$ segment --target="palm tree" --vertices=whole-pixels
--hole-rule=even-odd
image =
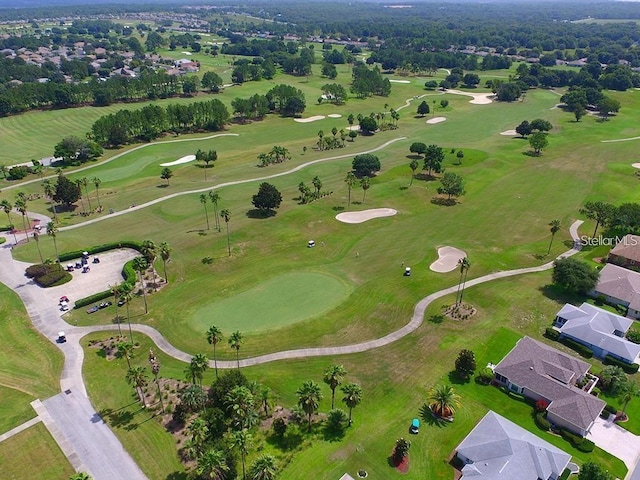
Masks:
[[[140,252],[145,258],[148,263],[148,268],[152,268],[155,261],[157,257],[157,252],[158,248],[152,240],[144,240],[141,245]]]
[[[83,187],[84,187],[88,202],[89,206],[89,211],[92,211],[92,207],[91,205],[90,198],[88,190],[88,186],[89,182],[87,178],[85,177],[84,177],[80,179],[80,182]]]
[[[460,268],[460,278],[458,288],[456,295],[456,304],[455,302],[456,307],[462,304],[462,300],[465,286],[467,277],[468,271],[470,267],[470,262],[466,256],[458,261],[458,265]]]
[[[37,248],[41,262],[41,264],[44,264],[44,262],[39,244],[39,234],[37,230],[34,230],[33,235],[33,237],[36,243],[37,247]]]
[[[228,338],[228,343],[230,347],[236,350],[237,362],[237,367],[239,371],[239,350],[243,341],[243,337],[239,330],[230,335],[229,340]]]
[[[225,396],[224,400],[227,408],[230,412],[233,425],[238,428],[251,428],[257,420],[255,408],[255,397],[249,388],[245,386],[237,385],[230,390]]]
[[[415,173],[419,166],[419,163],[417,159],[413,159],[410,163],[410,165],[409,165],[412,172],[410,183],[410,187],[411,186],[415,176]]]
[[[411,442],[402,437],[397,440],[394,448],[393,457],[396,464],[400,464],[407,455],[411,445]]]
[[[219,342],[224,338],[220,329],[214,325],[211,325],[207,331],[206,335],[207,341],[210,345],[213,345],[214,359],[214,364],[216,379],[218,379],[217,357],[216,352],[216,347]]]
[[[46,179],[41,182],[45,196],[48,197],[52,206],[52,211],[54,215],[54,220],[58,223],[56,204],[53,198],[55,192],[55,188],[49,179]]]
[[[549,254],[551,249],[552,245],[555,235],[561,228],[561,223],[560,221],[556,219],[557,220],[553,220],[549,223],[551,235],[551,240],[548,249],[547,255]]]
[[[114,297],[114,302],[116,314],[115,319],[118,325],[119,335],[121,336],[122,334],[119,315],[118,314],[119,303],[121,287],[117,284],[109,285],[110,292]]]
[[[345,396],[341,399],[349,409],[349,414],[348,425],[351,426],[352,422],[352,410],[361,403],[362,397],[362,389],[358,384],[354,383],[349,383],[341,387],[341,389]]]
[[[259,393],[260,397],[260,401],[262,405],[263,410],[266,417],[269,417],[269,403],[273,397],[273,393],[269,387],[261,388]]]
[[[455,414],[456,409],[460,407],[460,397],[454,391],[453,387],[450,385],[440,385],[431,389],[428,394],[429,407],[433,413],[439,417],[449,417]]]
[[[58,263],[60,262],[59,257],[56,238],[57,236],[57,229],[54,223],[54,222],[51,221],[47,223],[46,229],[47,235],[52,237],[54,245],[54,248],[56,256],[56,262]]]
[[[141,389],[147,384],[146,375],[146,371],[145,367],[138,366],[129,369],[126,376],[127,382],[135,387],[140,400],[142,401],[144,408],[146,408],[146,403],[144,395],[144,391]]]
[[[250,468],[249,477],[252,480],[275,480],[278,471],[275,459],[272,455],[267,454],[259,457],[254,461]]]
[[[221,230],[220,222],[220,218],[218,215],[218,203],[220,199],[220,195],[216,192],[212,191],[209,191],[208,194],[209,198],[212,203],[214,207],[214,216],[216,223],[216,227],[219,233]]]
[[[8,222],[8,227],[12,229],[12,232],[14,236],[14,241],[16,245],[18,243],[17,238],[15,231],[15,228],[11,228],[13,226],[11,222],[11,219],[10,214],[13,207],[9,201],[5,199],[5,200],[0,201],[0,206],[7,216]]]
[[[204,207],[206,219],[207,229],[208,231],[210,228],[209,223],[208,212],[206,204],[208,200],[208,196],[206,194],[202,194],[199,196],[200,202],[201,203],[202,203]]]
[[[148,306],[146,296],[146,291],[144,283],[144,278],[143,273],[148,269],[148,263],[146,257],[137,257],[133,259],[132,268],[137,272],[138,272],[140,280],[143,296],[145,307],[145,314],[148,313]]]
[[[229,229],[229,222],[231,214],[229,210],[227,209],[222,209],[220,213],[220,216],[225,219],[227,236],[228,251],[228,255],[231,256],[230,244]]]
[[[127,318],[130,338],[130,342],[133,343],[133,339],[131,326],[130,319],[130,310],[129,306],[131,301],[133,297],[133,286],[127,282],[123,282],[119,287],[119,297],[126,303]]]
[[[624,383],[621,389],[621,398],[623,402],[623,406],[621,414],[623,418],[626,417],[626,410],[628,405],[632,398],[640,396],[640,390],[635,382],[629,380]]]
[[[308,427],[310,432],[312,426],[311,419],[313,414],[316,413],[319,407],[319,402],[323,397],[319,385],[315,382],[311,380],[304,382],[301,388],[300,388],[295,392],[298,397],[298,404],[308,416]]]
[[[335,406],[335,391],[337,387],[341,384],[344,378],[347,374],[347,372],[343,365],[337,365],[333,364],[335,365],[331,365],[325,370],[323,380],[330,388],[332,392],[331,403],[331,409],[333,410]]]
[[[158,395],[162,413],[164,413],[164,406],[163,402],[161,389],[160,387],[158,378],[160,369],[160,362],[156,357],[152,349],[150,349],[149,356],[149,361],[157,388]]]
[[[101,208],[102,207],[100,202],[99,195],[99,187],[102,182],[100,178],[97,177],[93,177],[92,180],[91,180],[95,187],[96,192],[96,196],[99,208]]]
[[[166,267],[167,261],[171,258],[171,254],[172,250],[167,242],[161,242],[158,248],[159,253],[163,263],[163,269],[165,277],[165,283],[168,283],[168,277]]]
[[[193,453],[188,456],[191,458],[198,458],[203,452],[205,444],[207,441],[209,433],[209,429],[206,422],[203,418],[197,417],[189,424],[187,429],[190,436],[188,442],[190,449]]]
[[[322,182],[318,176],[315,176],[312,180],[312,184],[313,184],[316,191],[316,198],[319,198],[320,194],[320,191],[322,187]]]
[[[350,205],[351,195],[351,190],[352,188],[355,184],[357,179],[354,173],[350,171],[346,176],[345,180],[343,181],[347,184],[348,190],[348,206]]]
[[[117,353],[119,357],[124,357],[127,363],[128,370],[132,369],[130,361],[134,354],[134,344],[126,341],[122,341],[117,344]]]
[[[26,221],[28,220],[27,211],[27,203],[26,196],[21,192],[20,192],[15,202],[15,208],[21,213],[23,221],[23,226],[27,242],[29,241],[27,230],[27,225]]]
[[[209,480],[220,480],[225,479],[224,474],[230,470],[226,462],[226,456],[222,451],[214,449],[209,449],[197,458],[197,465],[195,469],[196,474],[201,478]]]
[[[83,198],[81,193],[82,185],[82,181],[81,179],[77,179],[72,182],[78,187],[78,188],[80,191],[79,200],[80,198],[83,214],[84,216],[86,213],[86,211],[84,205]]]
[[[367,191],[370,187],[370,178],[367,176],[363,176],[360,183],[361,187],[363,190],[363,204],[365,201],[366,193]]]
[[[191,365],[193,365],[196,370],[197,374],[197,378],[201,387],[202,387],[202,379],[204,374],[208,368],[208,360],[205,354],[200,353],[193,356],[191,360]]]
[[[230,445],[232,449],[236,449],[240,452],[241,456],[242,467],[243,473],[242,478],[245,480],[246,478],[246,456],[251,445],[252,436],[246,428],[241,430],[232,432],[230,436]]]

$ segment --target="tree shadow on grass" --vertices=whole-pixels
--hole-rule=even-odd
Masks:
[[[336,442],[340,441],[344,438],[345,434],[345,429],[337,430],[329,427],[328,425],[323,428],[323,439],[328,442]]]
[[[256,219],[263,219],[272,217],[276,216],[276,211],[273,210],[251,209],[246,212],[246,216],[249,218]]]
[[[429,201],[433,204],[441,206],[445,206],[449,207],[454,206],[458,203],[456,199],[452,198],[434,197]]]
[[[586,297],[577,294],[569,291],[561,287],[554,284],[549,284],[539,288],[539,291],[546,297],[552,300],[561,305],[568,303],[576,305],[585,301]]]
[[[293,451],[297,449],[302,443],[304,439],[302,434],[299,432],[291,432],[287,431],[282,437],[274,434],[268,435],[266,439],[267,443],[268,443],[281,451]]]
[[[422,421],[426,424],[430,426],[434,426],[440,428],[446,428],[451,422],[446,421],[438,418],[434,415],[429,407],[425,402],[422,406],[419,411]]]
[[[404,191],[408,189],[410,187],[406,186],[401,186],[400,185],[399,190]]]
[[[170,186],[167,184],[159,184],[161,185],[157,185],[156,188],[167,188]]]
[[[189,476],[186,472],[172,472],[172,473],[168,475],[165,479],[166,480],[186,480],[190,477]]]
[[[417,173],[414,178],[416,180],[429,182],[434,181],[438,178],[433,175],[429,175],[428,173]]]
[[[337,212],[341,212],[345,210],[345,207],[343,206],[336,206],[332,207],[333,210]]]
[[[453,370],[448,373],[448,378],[451,383],[455,385],[464,385],[470,382],[470,378],[464,379],[466,378],[461,377],[455,370]]]

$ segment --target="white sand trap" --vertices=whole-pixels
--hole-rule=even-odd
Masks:
[[[195,155],[188,155],[172,162],[164,163],[163,163],[159,165],[165,167],[188,163],[193,161],[197,158],[196,157]]]
[[[473,97],[470,103],[475,104],[488,104],[492,103],[492,98],[496,95],[492,93],[473,93],[461,91],[453,89],[446,90],[447,94],[448,93]]]
[[[312,117],[304,118],[295,118],[294,121],[300,123],[308,123],[320,120],[327,118],[323,115],[317,115]]]
[[[410,84],[411,82],[407,80],[398,80],[390,79],[389,81],[392,83],[399,83],[406,84]]]
[[[188,56],[191,56],[192,54],[191,52],[183,51],[181,53]]]
[[[507,136],[513,136],[517,135],[517,133],[515,129],[510,129],[512,130],[507,130],[500,133],[500,135]]]
[[[343,116],[340,114],[330,114],[328,115],[327,116],[327,117],[332,118],[340,118]]]
[[[392,216],[396,215],[397,213],[396,209],[386,208],[379,208],[377,209],[372,209],[354,212],[344,212],[336,215],[336,219],[344,223],[355,224],[362,223],[371,219]]]
[[[346,128],[346,130],[360,131],[360,126],[358,125],[354,125]]]
[[[633,167],[637,169],[640,169],[640,163],[633,163],[632,166]]]
[[[457,248],[448,246],[438,248],[438,252],[439,258],[430,265],[430,270],[440,273],[445,273],[450,272],[456,269],[458,265],[458,261],[467,256],[465,252]]]
[[[426,121],[427,124],[435,124],[440,123],[446,121],[446,117],[435,117]]]

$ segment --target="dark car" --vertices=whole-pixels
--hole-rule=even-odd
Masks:
[[[99,308],[102,309],[108,307],[112,305],[112,302],[108,301],[106,302],[102,302],[99,304]]]
[[[89,314],[97,312],[99,310],[99,306],[95,305],[93,306],[87,310],[88,315]]]

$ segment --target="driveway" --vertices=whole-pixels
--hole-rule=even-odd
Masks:
[[[622,428],[613,422],[598,417],[586,438],[592,441],[599,447],[624,462],[631,473],[640,458],[640,437],[633,434]]]

